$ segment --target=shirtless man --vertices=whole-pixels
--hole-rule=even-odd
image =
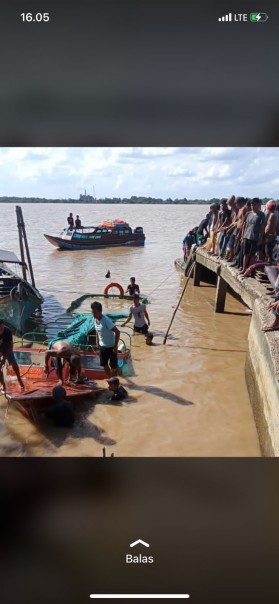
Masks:
[[[70,370],[70,379],[72,379],[76,374],[78,379],[80,378],[81,370],[81,360],[80,356],[75,348],[67,341],[58,340],[60,341],[55,342],[51,349],[46,352],[45,357],[45,372],[48,377],[50,370],[49,362],[51,358],[55,359],[56,370],[59,380],[59,384],[62,385],[63,379],[63,369],[68,363]]]

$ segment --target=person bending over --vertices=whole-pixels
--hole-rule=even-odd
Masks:
[[[59,340],[53,344],[52,348],[46,352],[45,357],[45,372],[48,377],[51,369],[50,366],[50,360],[54,359],[56,371],[61,386],[63,382],[63,368],[69,365],[70,375],[70,380],[77,378],[77,382],[80,378],[81,374],[81,360],[80,356],[75,348],[67,341]]]

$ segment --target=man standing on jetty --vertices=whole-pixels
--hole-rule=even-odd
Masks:
[[[4,324],[2,320],[0,320],[0,381],[2,385],[3,390],[5,393],[6,389],[2,369],[6,361],[12,366],[13,370],[16,375],[18,382],[22,389],[24,389],[24,384],[21,378],[20,373],[19,367],[15,358],[13,350],[13,339],[11,330],[6,326]]]
[[[100,363],[104,368],[105,373],[109,378],[117,375],[117,355],[120,332],[113,322],[110,318],[102,314],[102,304],[96,301],[91,304],[92,313],[94,318],[94,325],[96,332],[96,343],[100,351]]]
[[[243,267],[239,274],[244,274],[249,265],[253,265],[255,262],[255,255],[262,243],[264,234],[265,224],[265,214],[260,210],[261,202],[258,198],[254,198],[251,202],[252,211],[247,214],[243,242],[243,252],[244,256],[243,263]]]

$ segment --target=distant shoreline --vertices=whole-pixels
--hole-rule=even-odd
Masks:
[[[148,199],[140,199],[136,200],[126,199],[116,200],[100,199],[97,201],[86,201],[78,199],[60,199],[30,198],[20,198],[0,197],[0,203],[11,203],[15,204],[32,203],[72,204],[93,205],[99,205],[103,204],[110,205],[116,205],[120,204],[131,205],[141,204],[152,205],[208,205],[212,203],[219,203],[221,200],[177,200]]]
[[[105,198],[96,200],[92,198],[84,199],[57,199],[35,198],[4,197],[0,197],[0,203],[22,204],[27,203],[59,204],[69,204],[94,205],[98,206],[103,204],[108,205],[188,205],[209,205],[213,203],[218,203],[219,205],[224,198],[213,198],[209,200],[197,199],[192,200],[184,198],[182,199],[177,199],[172,200],[171,198],[164,200],[160,198],[140,197],[133,196],[130,198]],[[267,196],[266,198],[262,198],[262,202],[265,204],[269,199]],[[274,200],[278,202],[279,200]]]

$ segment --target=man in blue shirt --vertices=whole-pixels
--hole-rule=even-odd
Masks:
[[[109,378],[117,375],[117,356],[118,344],[120,336],[120,332],[113,322],[110,318],[102,314],[102,304],[98,302],[93,302],[91,305],[92,313],[94,317],[94,325],[96,332],[96,343],[100,351],[100,363],[104,368],[105,373]]]

